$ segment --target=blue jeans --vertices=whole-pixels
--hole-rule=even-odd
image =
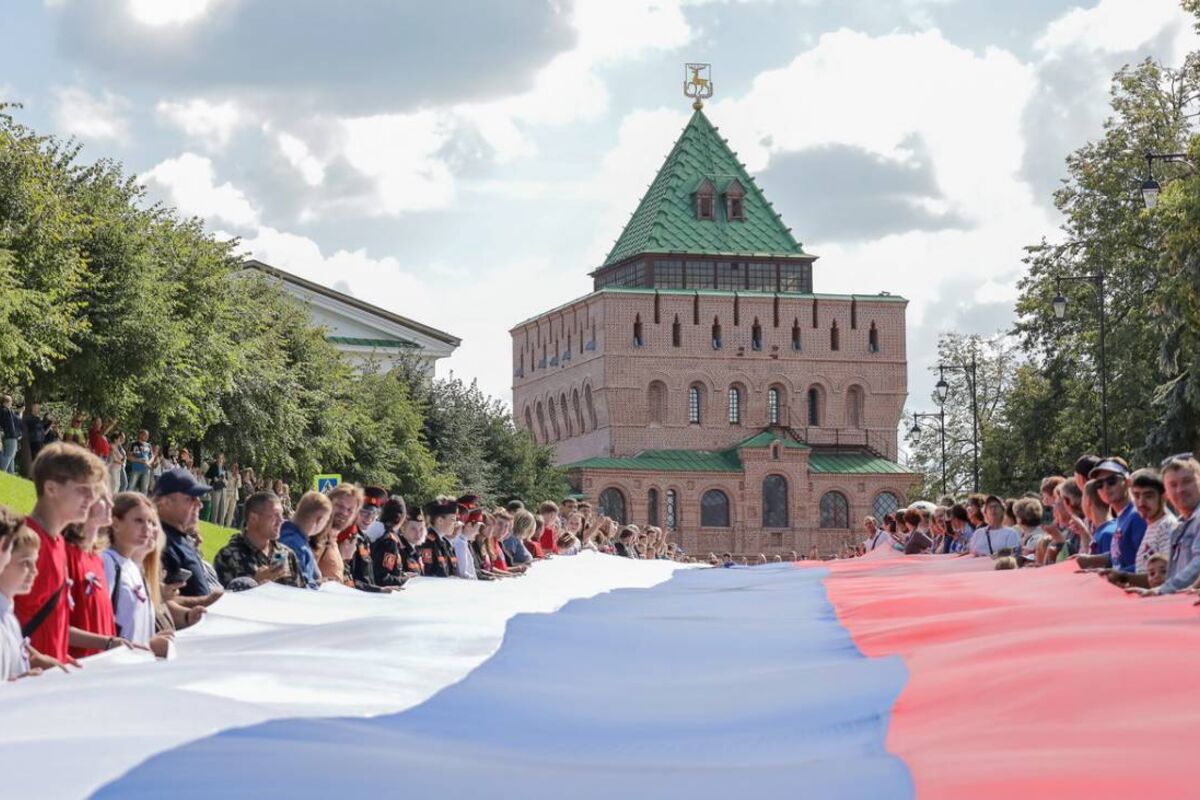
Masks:
[[[19,439],[15,438],[4,438],[3,443],[2,452],[0,452],[0,471],[12,474],[16,473],[15,461],[18,449]]]
[[[143,471],[130,469],[128,490],[145,494],[149,494],[151,487],[151,473],[148,469]]]

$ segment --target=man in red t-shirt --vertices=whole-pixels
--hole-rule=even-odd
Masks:
[[[544,523],[543,533],[540,538],[539,542],[545,554],[558,553],[556,525],[558,518],[558,507],[553,501],[544,501],[539,508],[539,515]]]
[[[65,545],[61,532],[66,525],[85,521],[101,484],[108,477],[104,464],[90,451],[73,443],[57,442],[42,448],[32,467],[37,499],[33,510],[25,524],[38,535],[40,542],[36,578],[30,592],[13,600],[15,613],[22,626],[22,634],[30,639],[31,666],[45,668],[67,664],[79,665],[68,653],[70,609],[69,605]]]

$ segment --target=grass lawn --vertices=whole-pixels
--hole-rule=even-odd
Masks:
[[[25,515],[32,510],[36,498],[33,483],[18,477],[0,473],[0,504],[7,506]],[[200,526],[204,541],[203,550],[205,558],[211,561],[217,552],[236,531],[201,521]]]

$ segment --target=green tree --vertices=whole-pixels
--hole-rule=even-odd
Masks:
[[[342,469],[343,476],[367,485],[380,485],[400,493],[411,502],[423,503],[439,494],[453,492],[456,488],[455,479],[440,470],[438,461],[424,440],[422,413],[401,373],[394,371],[384,373],[368,370],[350,383],[348,402],[353,403],[351,452]]]
[[[1076,453],[1100,450],[1100,390],[1098,324],[1098,295],[1094,284],[1073,281],[1060,284],[1069,304],[1065,320],[1055,320],[1050,302],[1059,289],[1058,277],[1106,274],[1108,407],[1110,449],[1139,462],[1155,454],[1154,431],[1160,413],[1150,401],[1157,387],[1169,380],[1159,359],[1162,337],[1153,321],[1163,308],[1157,291],[1164,278],[1159,247],[1161,229],[1154,216],[1144,212],[1137,189],[1145,172],[1145,152],[1176,152],[1191,138],[1191,116],[1200,91],[1200,59],[1193,53],[1178,70],[1147,61],[1120,69],[1112,81],[1112,115],[1105,123],[1103,136],[1075,151],[1067,160],[1067,177],[1053,199],[1064,217],[1061,241],[1043,241],[1027,249],[1028,274],[1020,281],[1016,331],[1032,366],[1042,372],[1041,379],[1026,378],[1020,388],[1031,393],[1013,406],[1006,420],[1012,431],[1040,432],[1024,444],[1028,465],[1063,463],[1065,447]],[[1047,427],[1016,415],[1024,409]]]
[[[981,489],[991,486],[994,459],[990,442],[991,433],[1004,409],[1005,400],[1012,389],[1019,358],[1015,341],[1004,335],[988,337],[943,332],[938,341],[938,363],[953,366],[967,367],[974,361],[979,424]],[[969,371],[952,369],[943,372],[933,369],[949,385],[945,405],[947,494],[960,496],[971,490],[974,482],[973,412],[972,375]],[[936,394],[930,394],[927,408],[913,409],[905,417],[910,466],[925,476],[921,489],[921,497],[934,498],[941,496],[941,437],[936,420],[924,420],[914,433],[912,429],[912,412],[937,413],[938,405]]]
[[[56,363],[78,349],[73,338],[87,327],[76,292],[86,279],[86,259],[76,240],[85,223],[77,213],[69,188],[79,173],[73,163],[79,149],[39,135],[16,122],[8,110],[14,106],[0,103],[0,250],[8,254],[0,260],[0,287],[4,292],[0,305],[4,328],[20,332],[17,337],[5,336],[0,348],[5,357],[0,364],[0,379],[25,385],[25,396],[36,399],[35,381],[54,369]]]
[[[1187,451],[1200,452],[1200,178],[1194,172],[1167,185],[1155,214],[1163,229],[1161,277],[1151,297],[1159,336],[1158,366],[1164,378],[1154,394],[1155,423],[1149,441],[1151,451],[1158,456]],[[1200,137],[1193,137],[1189,153],[1192,164],[1200,164]]]

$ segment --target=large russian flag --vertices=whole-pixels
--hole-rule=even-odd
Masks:
[[[202,625],[181,634],[178,660],[147,664],[128,652],[91,659],[81,674],[22,681],[0,689],[0,783],[13,798],[468,797],[596,798],[811,797],[823,798],[1200,796],[1191,760],[1200,714],[1200,617],[1187,598],[1137,599],[1067,566],[995,573],[984,559],[882,555],[848,562],[705,570],[587,554],[539,564],[528,577],[496,584],[421,579],[399,596],[365,595],[334,587],[315,593],[270,586],[222,599]]]

